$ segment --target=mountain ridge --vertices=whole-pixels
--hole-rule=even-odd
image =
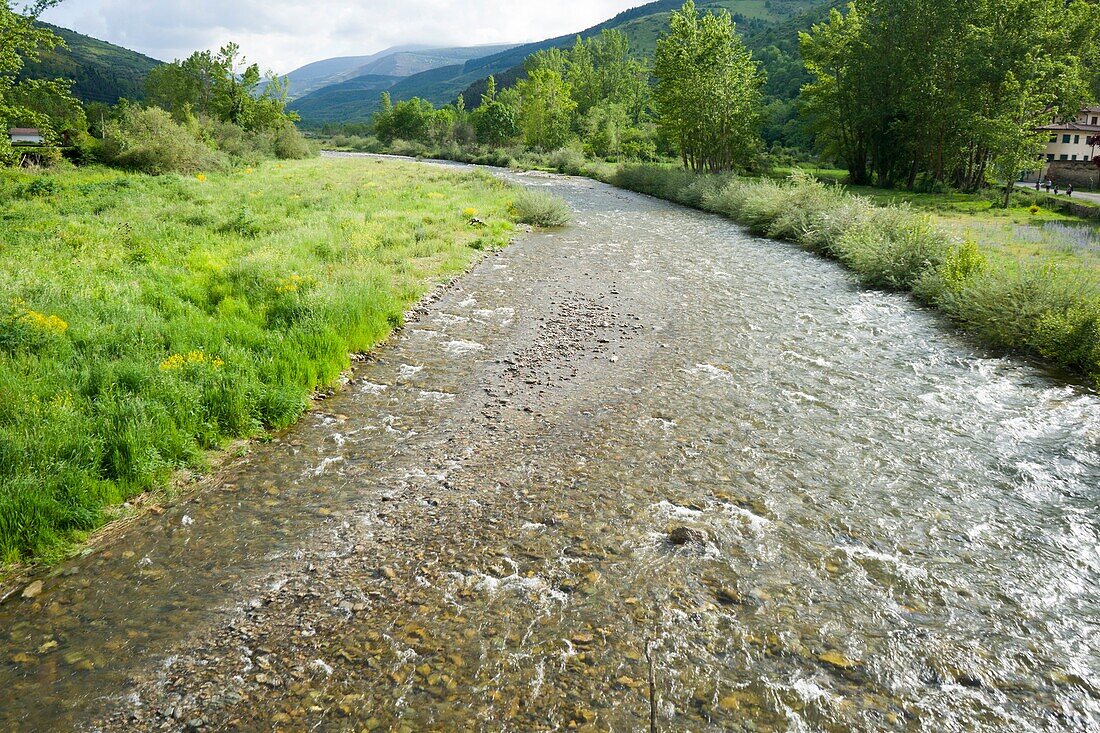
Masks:
[[[513,47],[498,53],[470,59],[464,63],[442,67],[402,78],[386,89],[395,101],[421,97],[438,105],[450,103],[463,93],[467,104],[476,103],[488,76],[497,75],[504,86],[515,82],[522,74],[522,63],[533,53],[550,48],[571,46],[577,37],[589,38],[609,29],[623,30],[631,44],[631,51],[639,56],[651,56],[656,39],[667,23],[667,15],[683,6],[683,0],[657,0],[620,12],[611,18],[581,31]],[[699,4],[701,10],[727,10],[733,14],[742,33],[759,32],[798,17],[809,10],[835,4],[836,0],[705,0]],[[345,87],[325,93],[324,87],[298,99],[291,105],[308,126],[334,122],[360,122],[368,120],[378,106],[377,95],[372,99]],[[339,109],[328,106],[328,102],[339,97]]]

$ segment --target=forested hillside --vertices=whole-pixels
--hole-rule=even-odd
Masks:
[[[473,59],[468,62],[413,75],[398,81],[388,90],[395,102],[419,97],[437,104],[447,104],[462,93],[468,103],[476,102],[484,91],[485,79],[494,74],[501,88],[509,86],[522,77],[522,65],[527,58],[540,50],[571,47],[578,35],[584,38],[595,37],[605,30],[619,30],[627,37],[633,55],[639,58],[652,57],[658,35],[667,24],[670,13],[683,3],[679,0],[659,0],[624,12],[607,21],[582,31],[512,48],[496,54]],[[802,67],[797,61],[797,32],[826,17],[828,7],[836,4],[838,0],[715,0],[699,4],[702,10],[728,10],[746,39],[760,39],[749,44],[755,51],[773,43],[774,34],[781,34],[781,44],[773,44],[786,52],[773,54],[776,66],[792,65]],[[296,101],[292,108],[300,114],[306,124],[365,121],[378,109],[378,95],[360,94],[354,89],[344,88],[335,96],[332,89],[321,89]]]
[[[64,40],[65,46],[46,53],[41,61],[29,63],[22,73],[23,78],[42,79],[64,78],[74,80],[73,93],[80,101],[114,104],[121,98],[139,100],[145,97],[145,80],[151,70],[160,65],[160,61],[128,49],[69,30],[42,23],[47,28]]]

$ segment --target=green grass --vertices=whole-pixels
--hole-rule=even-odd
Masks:
[[[0,172],[0,562],[9,563],[53,557],[104,521],[105,509],[164,484],[178,468],[203,464],[207,450],[292,423],[303,413],[311,390],[333,382],[349,363],[349,354],[373,348],[401,323],[404,311],[434,285],[469,267],[481,249],[504,245],[513,229],[509,211],[515,193],[484,174],[461,174],[395,162],[329,159],[276,164],[206,178],[152,177],[97,168],[46,174]],[[471,225],[471,208],[483,224]]]

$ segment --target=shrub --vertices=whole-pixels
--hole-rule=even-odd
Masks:
[[[840,259],[859,274],[864,281],[875,286],[898,290],[910,290],[925,272],[939,267],[946,257],[951,245],[948,236],[934,226],[928,216],[915,215],[905,207],[883,207],[875,210],[873,215],[845,232],[836,245]]]
[[[59,189],[56,182],[53,178],[42,176],[44,177],[37,177],[25,184],[18,187],[17,195],[28,198],[48,197],[57,193]]]
[[[580,151],[568,148],[562,148],[550,154],[549,161],[549,167],[563,174],[576,176],[583,175],[587,161],[585,155]]]
[[[526,190],[518,194],[512,205],[516,218],[520,222],[544,228],[557,228],[566,226],[571,218],[571,212],[566,202],[557,197],[537,191]]]
[[[218,170],[226,168],[226,158],[200,139],[197,132],[174,121],[169,113],[156,107],[146,109],[133,107],[127,110],[120,122],[110,125],[105,131],[99,155],[104,162],[120,167],[158,175],[168,173],[192,174],[207,170]]]
[[[288,123],[283,125],[273,133],[272,150],[275,157],[282,160],[299,160],[317,156],[317,151],[315,145],[310,143],[293,124]]]

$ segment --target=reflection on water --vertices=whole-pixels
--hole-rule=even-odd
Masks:
[[[207,721],[243,720],[242,727],[268,730],[247,712],[286,714],[298,729],[532,729],[640,730],[648,727],[650,651],[661,729],[703,731],[1080,731],[1100,728],[1100,447],[1100,399],[1024,364],[978,352],[903,297],[860,290],[839,268],[787,246],[753,238],[728,222],[587,182],[508,174],[569,198],[577,223],[560,234],[533,236],[479,267],[300,426],[230,467],[218,488],[133,529],[123,543],[62,568],[40,597],[1,606],[0,728],[55,731],[118,709],[143,710],[135,728],[172,718],[151,701],[168,690],[183,700],[203,700]],[[294,699],[295,685],[317,684],[317,710],[346,706],[345,717],[326,717]],[[680,526],[699,531],[700,541],[673,546],[667,532]],[[205,685],[213,670],[228,669],[214,703]]]

